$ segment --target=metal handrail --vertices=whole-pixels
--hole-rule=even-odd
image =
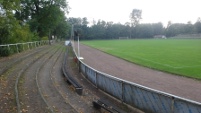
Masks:
[[[81,67],[80,63],[81,64],[82,64],[86,67],[90,69],[96,73],[106,76],[106,77],[116,81],[119,81],[121,83],[122,81],[122,84],[127,83],[125,84],[129,84],[135,87],[137,87],[141,89],[145,90],[151,93],[155,93],[170,99],[172,100],[171,108],[170,112],[171,110],[173,113],[175,105],[174,104],[175,101],[179,100],[185,103],[186,104],[193,104],[194,106],[197,110],[199,108],[200,111],[201,109],[201,103],[196,101],[184,98],[168,93],[154,89],[148,87],[135,83],[125,80],[115,77],[106,73],[101,72],[93,68],[86,64],[78,58],[78,57],[75,51],[75,48],[73,48],[73,52],[74,52],[79,62],[79,66],[78,64],[79,67],[80,65],[79,70]],[[124,100],[122,100],[119,98],[116,99],[120,99],[120,101],[124,102]],[[116,96],[112,95],[112,93],[110,94],[109,92],[109,94],[115,97]],[[97,86],[97,82],[96,84],[94,83],[95,86]],[[122,98],[124,94],[125,93],[122,93]],[[195,107],[196,106],[198,106],[198,108]],[[87,73],[82,73],[85,74]],[[103,85],[102,87],[104,87]]]
[[[14,46],[15,46],[15,49],[17,53],[21,52],[19,51],[19,47],[18,46],[22,45],[23,47],[23,52],[24,50],[24,45],[28,44],[27,45],[28,49],[30,49],[30,43],[33,48],[33,45],[31,44],[35,44],[35,47],[41,45],[43,42],[43,44],[48,42],[48,40],[43,40],[39,41],[27,42],[21,43],[7,44],[0,45],[0,47],[7,47],[10,52],[11,48],[9,47]]]

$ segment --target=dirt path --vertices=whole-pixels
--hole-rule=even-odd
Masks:
[[[174,75],[151,69],[140,66],[126,61],[107,54],[98,50],[81,44],[80,47],[80,51],[81,57],[85,57],[84,58],[83,62],[99,71],[112,75],[119,78],[149,87],[158,90],[166,92],[171,94],[189,99],[196,101],[201,102],[201,81],[196,80],[184,77]],[[75,42],[75,47],[77,47],[77,45]]]

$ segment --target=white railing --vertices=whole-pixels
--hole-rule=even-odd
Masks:
[[[5,53],[3,53],[4,51],[2,50],[10,51],[8,52],[13,51],[14,53],[17,52],[18,53],[25,50],[37,47],[43,45],[47,44],[50,42],[47,40],[44,40],[40,41],[28,42],[22,43],[8,44],[0,45],[0,56]]]
[[[98,71],[91,67],[86,64],[79,59],[75,51],[75,47],[73,50],[79,62],[78,63],[79,69],[82,74],[93,84],[98,88],[104,91],[114,97],[125,103],[134,107],[136,107],[146,112],[157,113],[201,113],[201,103],[187,99],[180,97],[167,93],[153,89],[134,83],[121,79],[105,73]],[[73,47],[74,47],[74,43],[72,43]]]

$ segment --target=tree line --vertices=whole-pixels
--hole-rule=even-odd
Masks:
[[[84,18],[68,18],[68,22],[74,25],[74,29],[79,31],[80,35],[80,39],[84,40],[99,39],[117,39],[120,37],[127,37],[135,39],[138,38],[154,38],[154,36],[161,35],[163,35],[167,37],[173,37],[181,34],[185,35],[186,34],[197,34],[201,33],[201,19],[198,19],[196,23],[192,24],[191,22],[183,23],[172,23],[169,21],[167,26],[166,27],[161,23],[146,23],[136,24],[135,26],[131,25],[132,24],[128,22],[124,24],[119,23],[107,22],[103,20],[98,20],[97,22],[93,21],[93,23],[90,27],[86,17]]]
[[[166,28],[162,23],[140,23],[141,18],[142,10],[137,9],[133,9],[129,16],[131,21],[124,24],[111,22],[107,22],[103,20],[93,21],[91,25],[87,18],[67,18],[66,16],[69,12],[69,6],[66,0],[5,0],[0,0],[0,44],[14,43],[21,42],[33,41],[47,39],[51,39],[53,36],[57,38],[66,38],[70,36],[71,31],[70,25],[74,25],[75,30],[77,30],[79,34],[81,39],[85,40],[96,39],[118,39],[119,37],[140,38],[152,38],[157,35],[164,35],[167,37],[171,37],[176,36],[180,34],[194,34],[201,33],[201,19],[199,18],[196,23],[193,24],[189,22],[185,24],[181,23],[172,23],[169,21]]]

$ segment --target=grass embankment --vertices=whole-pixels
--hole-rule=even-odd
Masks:
[[[160,39],[153,39],[151,40],[112,40],[90,41],[82,41],[82,43],[98,49],[110,54],[121,58],[137,64],[156,69],[180,75],[198,79],[201,79],[201,39],[166,39],[168,40]]]

